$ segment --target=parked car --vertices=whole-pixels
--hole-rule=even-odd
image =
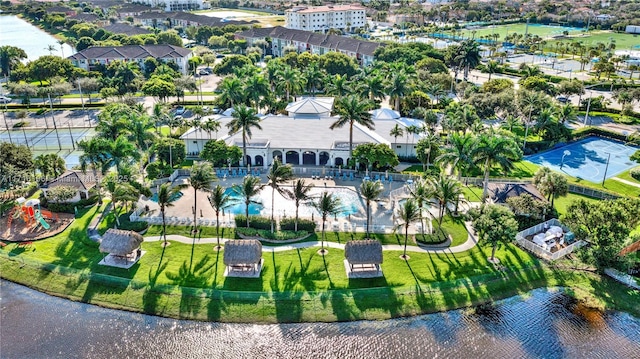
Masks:
[[[175,109],[175,115],[183,115],[186,111],[185,107],[184,106],[180,106]]]
[[[566,103],[570,100],[567,97],[563,96],[559,96],[555,98],[557,99],[556,100],[564,104],[565,103]]]
[[[198,71],[198,75],[204,76],[209,75],[209,72],[203,69],[202,69]]]
[[[9,97],[5,96],[0,96],[0,103],[5,104],[9,103],[13,100]]]

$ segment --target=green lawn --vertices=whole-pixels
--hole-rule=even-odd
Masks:
[[[583,199],[589,202],[595,202],[600,200],[594,198],[578,194],[569,193],[565,196],[556,198],[554,202],[554,206],[556,210],[560,216],[566,214],[567,207],[574,201],[579,199]]]
[[[164,249],[159,242],[146,242],[141,246],[146,253],[138,263],[129,270],[100,266],[99,262],[103,255],[98,250],[98,244],[86,239],[86,225],[98,212],[96,207],[81,211],[79,218],[62,234],[24,248],[9,244],[0,250],[0,272],[2,277],[46,292],[89,303],[178,318],[241,322],[337,321],[363,319],[378,319],[419,314],[472,305],[527,292],[540,286],[567,286],[576,297],[588,298],[602,308],[615,308],[639,315],[640,293],[629,290],[623,286],[590,273],[560,270],[540,263],[536,258],[512,245],[501,246],[496,253],[504,267],[499,270],[487,263],[490,247],[476,247],[468,252],[433,254],[412,253],[409,262],[399,259],[401,252],[384,251],[383,278],[350,280],[346,276],[343,263],[344,252],[333,248],[325,257],[317,255],[317,248],[268,253],[263,252],[264,266],[259,279],[224,278],[223,252],[214,252],[211,245],[173,243]]]
[[[632,170],[627,170],[615,176],[616,177],[626,180],[631,182],[640,184],[640,181],[637,180],[633,178],[630,174],[630,171]],[[634,167],[637,168],[639,167]]]
[[[528,30],[525,23],[497,25],[491,27],[486,27],[475,29],[475,38],[479,38],[486,35],[499,34],[500,36],[499,40],[504,40],[506,35],[516,33],[524,34],[526,30],[530,34],[540,36],[544,38],[556,35],[561,35],[564,29],[556,27],[529,25]],[[473,37],[473,30],[464,29],[461,36],[470,38]],[[578,34],[582,31],[572,30],[571,29],[570,34]],[[451,34],[451,31],[447,32]]]
[[[616,45],[616,50],[627,50],[634,46],[638,45],[640,43],[640,39],[635,35],[624,33],[616,33],[608,31],[592,31],[586,36],[574,37],[567,39],[549,41],[545,49],[548,51],[555,51],[555,44],[557,41],[566,42],[580,42],[584,45],[588,46],[595,45],[599,42],[607,44],[612,40],[614,40]]]

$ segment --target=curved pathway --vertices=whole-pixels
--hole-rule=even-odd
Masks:
[[[453,253],[457,253],[466,251],[477,245],[477,240],[473,233],[470,222],[464,222],[468,232],[468,240],[457,246],[452,247],[432,246],[423,245],[419,246],[407,246],[407,252],[422,253],[440,253],[444,252]],[[277,252],[321,246],[321,242],[316,241],[310,242],[294,243],[287,245],[271,246],[263,244],[263,252]],[[194,243],[194,238],[178,235],[167,235],[167,240],[190,244]],[[217,243],[217,238],[201,238],[195,239],[195,244],[213,244]],[[382,245],[383,250],[392,251],[401,251],[405,248],[400,245]],[[325,247],[344,250],[345,245],[338,243],[325,241]],[[162,240],[160,236],[144,237],[144,241],[158,241]],[[219,240],[223,243],[231,239],[222,238]]]
[[[612,177],[611,179],[615,180],[622,183],[632,186],[640,188],[640,184],[635,182],[633,182],[617,177]]]

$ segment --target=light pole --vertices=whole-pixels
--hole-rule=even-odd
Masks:
[[[571,154],[572,153],[568,150],[565,150],[563,153],[563,155],[561,159],[560,169],[561,167],[561,170],[564,164],[565,155],[566,156],[570,156]]]
[[[608,154],[608,156],[605,168],[602,184],[603,187],[606,179],[606,176],[608,169],[610,158],[610,153],[606,153]]]

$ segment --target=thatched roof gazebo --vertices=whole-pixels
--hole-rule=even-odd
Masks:
[[[370,277],[383,276],[379,265],[383,263],[382,246],[380,242],[376,240],[356,240],[352,241],[348,241],[345,246],[345,269],[346,267],[348,277],[353,278]]]
[[[143,254],[139,247],[145,239],[141,235],[133,231],[114,229],[109,229],[102,237],[99,249],[101,253],[109,253],[99,264],[114,266],[124,268],[128,268],[135,264]]]
[[[262,267],[263,260],[262,257],[262,245],[258,240],[252,239],[248,239],[244,240],[235,240],[226,242],[224,248],[224,255],[223,260],[226,267],[225,276],[248,277],[259,277]]]

